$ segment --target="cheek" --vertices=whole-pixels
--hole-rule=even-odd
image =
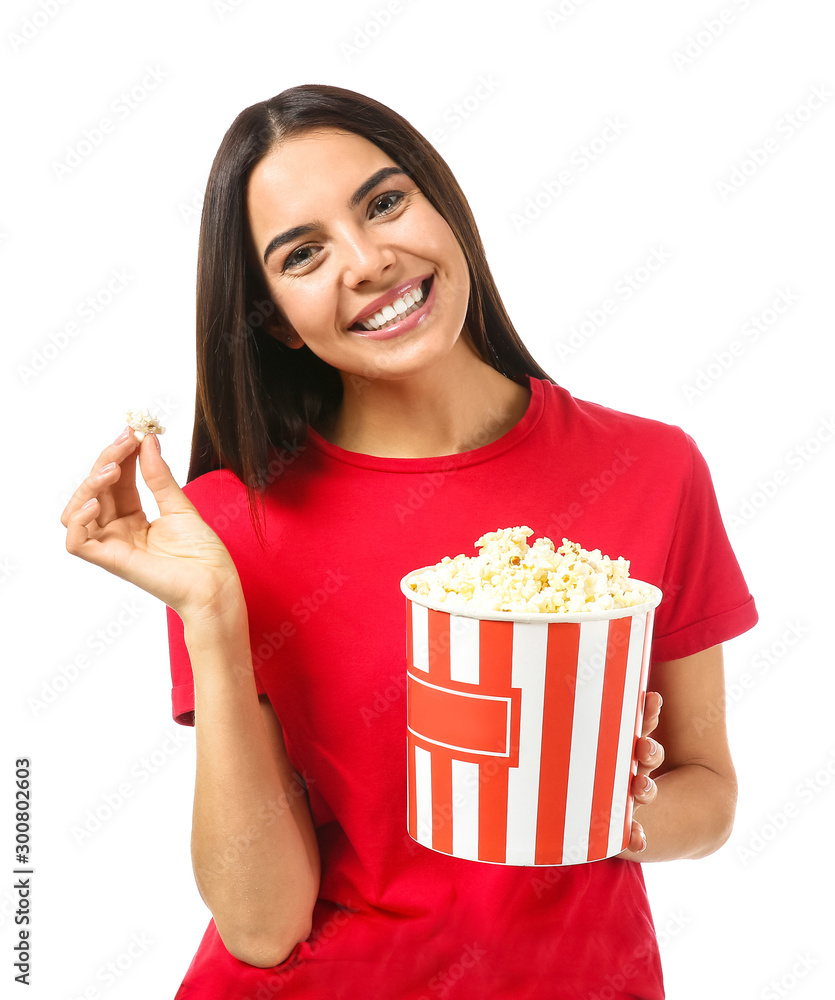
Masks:
[[[469,270],[465,256],[456,241],[450,251],[450,257],[451,261],[449,281],[451,289],[455,296],[468,301],[470,293],[470,283]]]
[[[300,332],[303,328],[308,329],[315,328],[333,317],[333,304],[323,289],[311,281],[306,281],[303,286],[277,288],[273,285],[269,288],[274,301],[290,323]]]
[[[457,257],[464,255],[452,229],[440,214],[426,201],[419,218],[415,220],[415,229],[412,234],[428,253],[444,259],[448,262]]]
[[[449,270],[457,288],[466,293],[469,288],[469,270],[464,252],[451,229],[444,222],[444,236],[442,246],[443,255],[448,262]]]

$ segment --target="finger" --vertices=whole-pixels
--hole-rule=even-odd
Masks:
[[[87,504],[70,516],[68,526],[66,546],[67,551],[124,579],[128,579],[125,570],[131,561],[131,557],[135,550],[123,540],[110,534],[106,541],[99,540],[100,528],[96,517],[100,506],[97,498],[92,498]]]
[[[169,467],[161,455],[157,436],[149,433],[142,442],[138,450],[140,471],[146,483],[153,493],[161,515],[196,512],[196,509],[176,482]]]
[[[100,511],[100,504],[97,497],[92,497],[68,517],[66,545],[67,551],[89,561],[96,561],[93,557],[96,544],[93,534],[92,526],[98,529],[96,518]]]
[[[110,488],[99,498],[102,505],[104,519],[100,518],[98,523],[103,524],[116,518],[123,517],[141,510],[141,500],[136,484],[136,462],[139,449],[138,444],[134,439],[136,447],[130,449],[128,453],[117,463],[117,470],[113,476]]]
[[[655,740],[650,737],[643,737],[636,743],[636,757],[640,766],[645,768],[645,774],[661,766],[665,759],[665,751],[663,746]]]
[[[103,526],[113,520],[141,510],[141,502],[135,481],[135,462],[139,444],[132,429],[128,425],[110,446],[101,453],[100,460],[107,466],[115,463],[118,467],[116,472],[111,475],[109,480],[110,488],[98,495],[102,513],[97,519],[99,524]]]
[[[102,506],[100,510],[100,523],[107,523],[114,515],[113,511],[107,508],[108,501],[104,499],[103,487],[108,487],[120,477],[111,470],[105,473],[101,471],[114,463],[118,465],[136,450],[137,444],[132,432],[127,437],[123,433],[115,442],[103,450],[94,464],[90,474],[79,486],[70,499],[61,515],[61,523],[67,528],[69,517],[93,496],[97,496]]]
[[[642,825],[633,819],[632,824],[628,849],[634,853],[641,853],[645,850],[647,845],[644,831]]]
[[[126,456],[137,450],[138,443],[131,428],[125,427],[115,440],[102,451],[94,463],[91,470],[91,474],[103,465],[113,461],[121,463]]]
[[[89,475],[77,488],[61,515],[61,522],[67,528],[69,524],[69,518],[90,500],[95,497],[98,501],[97,516],[101,527],[112,519],[107,513],[112,505],[108,496],[111,485],[119,479],[120,471],[118,464],[114,462],[109,462]]]
[[[646,693],[644,708],[644,712],[642,724],[642,736],[647,736],[657,727],[663,700],[658,692],[651,691]]]
[[[635,805],[648,805],[657,797],[657,783],[647,775],[639,772],[632,780],[631,785],[631,791],[635,801]]]

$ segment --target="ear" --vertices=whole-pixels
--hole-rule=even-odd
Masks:
[[[295,349],[303,347],[304,343],[302,339],[283,317],[280,320],[276,317],[279,315],[277,309],[271,317],[266,320],[265,326],[266,332],[280,343],[288,347]]]
[[[283,332],[276,332],[274,335],[279,342],[293,349],[297,349],[303,347],[304,343],[301,337],[293,330],[289,331],[289,333],[286,328]]]

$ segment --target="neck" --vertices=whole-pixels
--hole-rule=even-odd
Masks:
[[[341,408],[331,426],[317,428],[325,439],[347,450],[375,456],[415,458],[454,454],[485,446],[508,432],[525,415],[531,390],[507,378],[479,358],[471,348],[463,346],[447,359],[442,375],[435,368],[403,379],[369,379],[343,373],[344,396]]]

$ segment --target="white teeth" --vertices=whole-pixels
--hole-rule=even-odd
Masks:
[[[398,298],[392,304],[384,306],[382,310],[360,322],[361,326],[368,330],[377,330],[388,325],[394,320],[400,320],[418,308],[424,296],[421,287],[417,286],[403,296]]]

